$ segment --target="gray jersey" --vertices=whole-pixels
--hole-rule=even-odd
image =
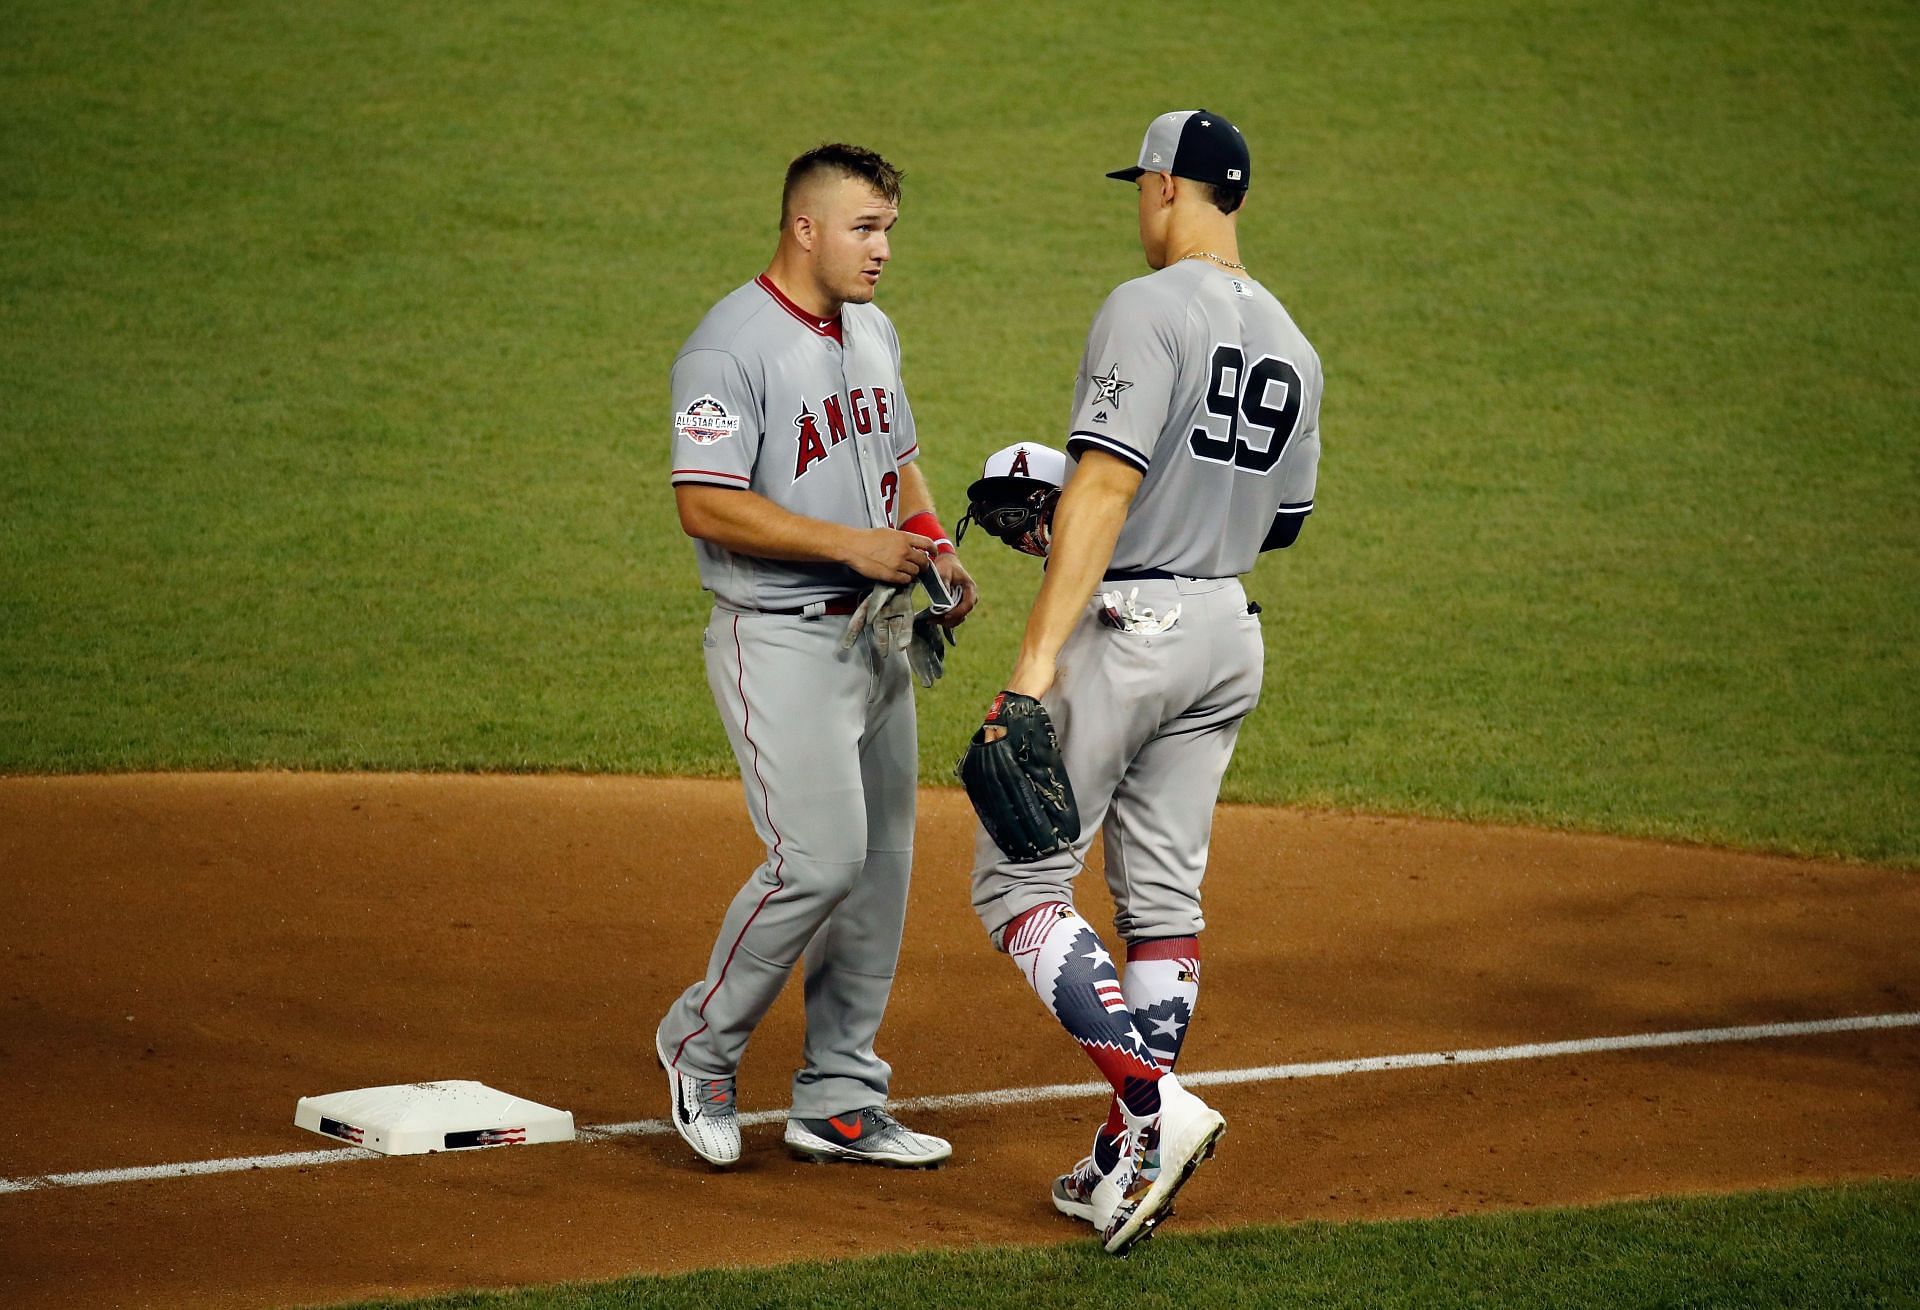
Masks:
[[[886,314],[874,305],[845,304],[837,325],[807,315],[762,276],[734,291],[716,304],[684,344],[672,366],[671,391],[674,418],[672,483],[748,489],[797,514],[858,527],[894,526],[898,516],[899,469],[918,455],[914,421],[901,383],[899,338]],[[871,586],[845,565],[759,558],[730,552],[708,541],[695,541],[701,584],[729,609],[790,609]]]
[[[1277,513],[1304,515],[1311,511],[1319,454],[1318,422],[1323,380],[1319,358],[1282,305],[1256,281],[1201,260],[1185,260],[1116,288],[1093,322],[1076,387],[1068,448],[1074,458],[1091,448],[1125,459],[1145,475],[1113,552],[1112,571],[1160,570],[1184,577],[1228,577],[1250,571]]]

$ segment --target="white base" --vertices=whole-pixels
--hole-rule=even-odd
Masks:
[[[415,1154],[519,1144],[570,1141],[575,1138],[572,1114],[510,1095],[469,1079],[367,1088],[299,1099],[294,1125],[341,1141],[389,1155]]]

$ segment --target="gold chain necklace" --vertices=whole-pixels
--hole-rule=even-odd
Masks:
[[[1208,259],[1225,267],[1245,272],[1247,267],[1242,263],[1231,261],[1213,252],[1207,251],[1198,251],[1181,256],[1181,260],[1190,259]]]

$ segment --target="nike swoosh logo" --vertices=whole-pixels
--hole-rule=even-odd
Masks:
[[[856,1140],[860,1138],[864,1130],[864,1122],[862,1117],[857,1114],[849,1120],[845,1121],[836,1117],[830,1117],[828,1122],[845,1137],[849,1140]]]
[[[676,1077],[674,1091],[674,1105],[677,1116],[683,1124],[691,1124],[695,1116],[690,1111],[685,1101],[680,1083]]]

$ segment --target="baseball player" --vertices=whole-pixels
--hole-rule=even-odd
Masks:
[[[1066,449],[1074,464],[1053,511],[1047,565],[1006,690],[987,715],[987,741],[1009,697],[1037,697],[1054,724],[1079,818],[1078,835],[1055,854],[1019,864],[979,830],[972,901],[997,946],[1011,956],[1045,1004],[1111,1082],[1115,1099],[1089,1156],[1053,1183],[1053,1205],[1101,1230],[1107,1250],[1122,1255],[1166,1217],[1179,1187],[1213,1151],[1226,1123],[1172,1073],[1194,1012],[1200,976],[1201,891],[1217,794],[1242,721],[1259,699],[1264,659],[1259,620],[1239,581],[1263,550],[1291,545],[1312,505],[1319,451],[1320,360],[1284,308],[1241,262],[1236,219],[1250,180],[1249,152],[1239,131],[1221,115],[1198,109],[1163,114],[1149,125],[1136,165],[1108,175],[1137,186],[1140,240],[1152,273],[1116,288],[1094,319],[1078,376]],[[1096,829],[1103,829],[1108,881],[1127,960],[1124,981],[1096,931],[1075,911],[1071,889]]]
[[[784,1137],[800,1157],[922,1168],[951,1155],[947,1141],[906,1128],[884,1110],[891,1070],[873,1048],[895,971],[904,921],[915,818],[917,730],[905,650],[911,618],[904,589],[918,578],[952,602],[938,622],[960,623],[977,600],[974,585],[937,520],[920,470],[914,418],[902,386],[899,341],[887,315],[872,304],[899,209],[900,173],[873,151],[832,143],[800,155],[787,170],[778,247],[766,271],[717,302],[672,364],[673,482],[682,529],[695,539],[700,581],[715,600],[704,642],[708,681],[740,767],[749,812],[766,854],[725,912],[704,977],[685,990],[656,1027],[656,1054],[667,1072],[674,1127],[701,1158],[724,1168],[742,1155],[734,1078],[752,1032],[803,959],[806,1037]]]

